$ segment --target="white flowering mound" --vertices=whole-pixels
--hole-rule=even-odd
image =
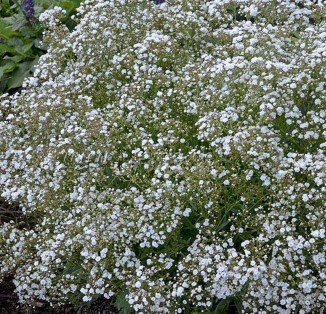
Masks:
[[[262,0],[168,1],[160,5],[148,0],[103,0],[92,2],[87,1],[79,8],[77,28],[71,34],[60,22],[61,8],[43,13],[42,19],[47,28],[45,40],[49,46],[48,53],[41,58],[34,77],[25,82],[26,89],[19,95],[1,98],[0,129],[0,194],[7,202],[20,205],[23,212],[22,222],[3,223],[0,227],[0,270],[3,278],[12,273],[20,302],[29,303],[36,299],[47,300],[54,304],[88,302],[103,296],[109,298],[126,293],[126,300],[135,311],[141,313],[191,313],[202,310],[214,312],[216,307],[233,303],[242,304],[245,313],[322,313],[326,303],[325,220],[326,184],[326,43],[325,6],[319,1]]]

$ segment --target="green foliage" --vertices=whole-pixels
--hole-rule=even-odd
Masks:
[[[66,10],[66,16],[62,19],[69,29],[72,29],[75,25],[70,16],[74,14],[81,1],[77,0],[64,1],[62,0],[51,1],[47,0],[41,0],[35,1],[35,23],[28,20],[24,14],[21,5],[21,1],[3,0],[0,4],[0,94],[7,92],[13,92],[22,85],[24,79],[32,74],[34,66],[36,65],[40,56],[46,52],[46,48],[42,44],[42,36],[43,28],[41,24],[38,20],[39,15],[45,10],[58,5]]]
[[[126,290],[124,290],[118,294],[116,298],[115,304],[114,304],[119,311],[120,314],[128,314],[132,313],[132,310],[129,304],[126,300],[126,296],[128,293],[128,291]]]

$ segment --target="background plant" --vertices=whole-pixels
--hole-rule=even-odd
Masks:
[[[45,10],[58,5],[62,7],[66,10],[66,14],[62,21],[71,29],[75,26],[70,18],[79,4],[80,0],[65,1],[61,0],[55,1],[42,0],[28,1],[23,1],[3,0],[0,4],[0,93],[2,93],[19,88],[26,77],[32,74],[34,66],[36,65],[40,56],[45,53],[46,47],[41,44],[43,28],[38,20],[39,15]],[[34,12],[30,14],[26,11],[29,7]]]

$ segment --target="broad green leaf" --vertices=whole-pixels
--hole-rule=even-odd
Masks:
[[[15,14],[10,16],[6,18],[4,18],[4,20],[7,24],[7,25],[9,24],[11,29],[14,31],[16,31],[20,32],[20,29],[25,25],[28,23],[24,15],[22,13],[20,14]]]
[[[0,55],[2,55],[6,53],[10,53],[14,54],[16,53],[15,49],[5,44],[0,43]]]
[[[42,43],[42,42],[39,38],[35,38],[33,44],[34,42],[34,46],[39,49],[44,50],[45,50],[45,48]]]
[[[18,34],[18,33],[9,28],[8,27],[7,25],[0,20],[0,37],[7,40],[14,36],[17,36]]]
[[[132,310],[129,304],[126,300],[127,290],[124,290],[118,294],[116,298],[115,305],[119,311],[120,314],[129,314],[133,311]]]
[[[227,314],[227,313],[229,306],[230,302],[229,299],[224,299],[220,301],[215,309],[214,314]]]
[[[17,64],[11,61],[9,62],[4,65],[0,67],[0,77],[1,77],[6,73],[8,73],[12,71],[16,68]]]
[[[30,42],[26,44],[22,47],[22,51],[25,53],[29,51],[33,45],[33,42]]]
[[[16,64],[22,61],[23,60],[23,56],[21,55],[17,55],[13,56],[6,56],[2,59],[6,60],[10,60]]]
[[[23,46],[23,40],[21,38],[17,37],[13,37],[7,40],[8,45],[12,46],[16,48],[17,47]]]
[[[0,3],[0,7],[1,11],[5,11],[4,12],[10,9],[10,5],[9,0],[2,0],[1,5]]]
[[[7,85],[8,79],[7,75],[3,75],[5,76],[0,76],[0,93],[2,93],[6,91],[6,87]]]
[[[22,85],[24,79],[30,75],[33,67],[33,62],[31,61],[27,61],[19,64],[17,69],[13,72],[11,78],[9,79],[7,88],[10,89],[18,87]]]
[[[15,49],[15,53],[18,54],[22,55],[25,57],[30,55],[30,49],[31,49],[33,45],[33,41],[31,41],[28,39],[22,40],[21,38],[15,37],[14,38],[10,38],[7,42],[11,47]]]
[[[32,27],[29,25],[25,25],[19,29],[20,33],[23,37],[33,39],[41,36],[41,27],[36,25]]]

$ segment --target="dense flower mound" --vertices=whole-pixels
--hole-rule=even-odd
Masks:
[[[19,204],[25,218],[21,223],[11,222],[0,225],[0,271],[2,275],[13,274],[17,293],[22,303],[29,303],[35,299],[47,300],[54,304],[88,302],[103,296],[109,298],[123,294],[132,308],[139,313],[191,313],[195,311],[212,311],[224,300],[242,305],[244,313],[321,313],[326,305],[325,207],[326,197],[326,42],[325,7],[322,1],[258,0],[171,0],[159,5],[147,0],[102,0],[83,3],[75,17],[79,24],[71,34],[60,22],[61,9],[56,8],[41,15],[47,29],[44,40],[49,45],[48,53],[41,58],[34,76],[25,82],[25,90],[18,95],[1,97],[0,128],[0,196],[13,204]]]

